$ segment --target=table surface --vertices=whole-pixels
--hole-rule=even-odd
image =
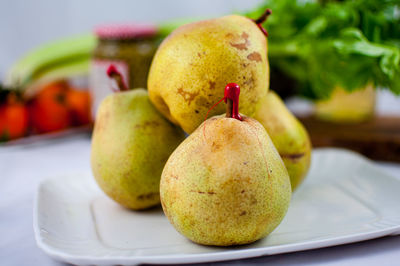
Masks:
[[[32,224],[33,202],[37,186],[41,180],[64,173],[72,174],[89,170],[90,146],[90,137],[88,133],[79,133],[74,135],[36,141],[30,144],[7,146],[0,146],[0,254],[0,265],[38,265],[42,266],[53,265],[66,265],[50,258],[36,246]],[[230,265],[234,264],[247,265],[259,264],[302,265],[391,265],[398,264],[400,260],[400,236],[389,236],[383,238],[357,243],[315,250],[226,262],[203,264],[207,265]],[[400,179],[400,164],[376,162],[378,166],[384,171]]]

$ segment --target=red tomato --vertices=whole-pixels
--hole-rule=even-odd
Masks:
[[[74,125],[85,125],[90,123],[91,122],[90,113],[90,99],[89,92],[87,91],[77,90],[73,88],[72,88],[68,91],[67,96],[67,104],[69,108],[71,113],[71,117]]]
[[[35,131],[39,133],[43,133],[47,132],[56,131],[68,128],[71,123],[70,115],[66,101],[67,97],[68,86],[66,82],[62,81],[59,82],[51,83],[45,86],[32,101],[29,108],[32,126]]]
[[[21,102],[15,100],[14,101],[15,97],[10,97],[14,100],[9,100],[5,103],[0,106],[0,141],[5,141],[22,137],[27,133],[29,119],[28,118],[28,112],[26,106]]]

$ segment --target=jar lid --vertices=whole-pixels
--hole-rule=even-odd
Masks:
[[[157,27],[153,24],[128,23],[130,24],[110,24],[100,25],[95,27],[94,31],[96,35],[100,38],[109,39],[132,39],[137,38],[150,37],[154,36],[157,32]]]

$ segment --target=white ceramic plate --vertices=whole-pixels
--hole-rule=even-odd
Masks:
[[[140,212],[129,211],[122,208],[108,198],[99,190],[90,173],[55,178],[44,181],[39,187],[34,210],[34,227],[36,239],[39,247],[52,257],[61,261],[77,264],[111,265],[118,264],[161,263],[169,264],[218,261],[245,258],[312,249],[360,241],[400,233],[400,181],[383,173],[368,160],[352,152],[336,149],[314,150],[311,170],[304,184],[294,193],[288,213],[279,227],[267,237],[250,245],[224,248],[200,246],[191,242],[176,232],[163,214],[161,208]]]

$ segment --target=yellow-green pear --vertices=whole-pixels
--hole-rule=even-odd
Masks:
[[[276,93],[270,90],[268,93],[261,101],[260,107],[253,117],[261,123],[267,131],[280,155],[281,156],[289,174],[293,191],[299,186],[305,177],[310,167],[312,145],[308,134],[306,130],[299,120],[288,110],[284,103]]]
[[[290,180],[286,169],[280,157],[266,131],[261,124],[254,119],[239,114],[235,108],[237,102],[233,97],[232,111],[226,115],[215,116],[202,123],[172,154],[163,169],[160,186],[160,196],[163,209],[169,220],[176,230],[194,242],[206,245],[225,246],[245,244],[253,242],[271,233],[280,223],[287,211],[291,196]]]
[[[202,123],[207,112],[213,104],[223,97],[225,85],[230,82],[235,82],[241,85],[243,96],[240,100],[241,112],[247,115],[253,115],[257,108],[260,100],[267,93],[269,85],[269,69],[267,57],[267,41],[260,25],[269,13],[269,9],[263,17],[255,21],[239,15],[232,15],[183,25],[174,31],[162,42],[153,59],[148,78],[148,89],[151,100],[158,110],[172,122],[182,127],[187,133],[191,133]],[[209,115],[223,114],[224,110],[222,106],[217,106]]]
[[[148,97],[147,91],[143,89],[117,92],[105,98],[99,106],[92,138],[91,163],[93,174],[100,188],[112,199],[125,207],[136,210],[143,209],[159,204],[159,184],[162,170],[168,158],[173,151],[184,139],[183,131],[166,120],[153,106]]]

